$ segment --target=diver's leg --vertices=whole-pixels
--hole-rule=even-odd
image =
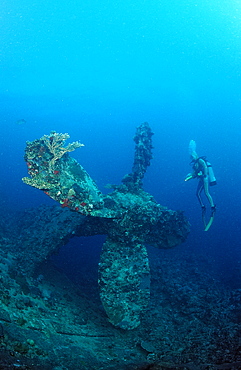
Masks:
[[[209,192],[208,179],[206,176],[203,180],[203,182],[204,192],[210,204],[211,208],[215,208],[215,206],[212,198]]]
[[[209,192],[208,183],[208,177],[204,178],[204,183],[203,181],[204,187],[204,191],[207,198],[210,204],[211,208],[211,214],[210,219],[208,223],[205,227],[205,231],[208,231],[213,222],[216,209],[216,207],[211,196]]]
[[[198,199],[202,209],[202,221],[203,219],[204,228],[206,228],[206,217],[205,219],[206,212],[206,208],[202,200],[201,195],[201,194],[204,189],[203,179],[200,179],[198,185],[196,193],[196,195]]]
[[[205,206],[202,200],[201,196],[201,192],[202,192],[204,188],[203,181],[201,180],[200,179],[197,187],[196,194],[196,195],[200,204],[202,208],[205,208]]]

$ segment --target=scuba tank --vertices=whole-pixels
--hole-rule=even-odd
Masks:
[[[207,164],[208,170],[209,182],[210,186],[213,186],[217,184],[217,182],[213,171],[212,166],[210,162],[206,161],[206,166]]]

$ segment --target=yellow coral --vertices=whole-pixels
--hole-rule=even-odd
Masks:
[[[69,144],[65,147],[64,146],[66,140],[70,137],[67,133],[63,134],[61,133],[57,133],[53,131],[50,135],[46,135],[42,136],[40,140],[42,140],[47,147],[49,151],[53,156],[53,157],[50,161],[49,166],[49,170],[52,171],[54,167],[56,161],[62,157],[65,153],[73,151],[77,148],[85,145],[77,141],[74,142]]]
[[[48,190],[52,188],[54,188],[54,184],[49,184],[51,183],[45,182],[40,176],[36,176],[33,178],[23,177],[22,180],[24,183],[33,187],[43,190]]]

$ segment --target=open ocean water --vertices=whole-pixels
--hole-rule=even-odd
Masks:
[[[161,0],[108,0],[70,1],[58,0],[2,0],[0,7],[1,38],[0,43],[0,108],[1,118],[0,173],[1,213],[18,212],[44,204],[50,206],[57,204],[42,192],[25,185],[21,179],[27,175],[27,168],[23,158],[26,141],[31,141],[53,131],[69,133],[71,142],[78,140],[86,146],[70,154],[85,168],[103,193],[107,193],[106,184],[119,184],[123,176],[131,171],[134,152],[134,136],[136,128],[143,122],[148,122],[153,132],[153,158],[144,179],[144,190],[152,194],[158,203],[174,210],[183,210],[191,225],[191,231],[186,242],[170,251],[160,251],[148,247],[151,264],[157,259],[161,262],[162,258],[187,259],[189,254],[203,270],[230,291],[241,291],[241,226],[240,222],[241,142],[241,2],[237,0]],[[86,238],[72,238],[53,259],[53,263],[75,283],[82,281],[89,270],[97,284],[97,271],[100,252],[104,236]],[[203,231],[200,205],[195,195],[197,179],[184,183],[185,176],[191,170],[188,146],[190,139],[196,140],[198,155],[207,157],[212,164],[218,185],[210,188],[217,210],[213,224],[208,232]]]

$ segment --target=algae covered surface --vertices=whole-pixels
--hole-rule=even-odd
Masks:
[[[95,183],[80,164],[67,154],[81,145],[78,141],[65,146],[65,141],[69,136],[65,134],[52,133],[32,142],[28,142],[25,151],[25,158],[30,178],[22,178],[25,183],[41,190],[47,195],[59,202],[61,206],[82,215],[87,216],[78,226],[77,222],[72,233],[79,235],[107,234],[107,238],[104,244],[99,265],[99,284],[101,301],[111,323],[115,326],[128,330],[136,328],[140,323],[140,317],[148,305],[150,294],[150,274],[149,263],[145,244],[147,243],[159,248],[172,248],[184,241],[189,233],[189,224],[182,212],[169,210],[157,203],[153,197],[142,189],[142,182],[143,178],[152,158],[152,132],[149,123],[145,122],[138,127],[134,138],[135,148],[132,172],[124,177],[121,185],[110,186],[112,192],[106,195],[102,194],[98,189]],[[47,246],[53,250],[54,242]],[[42,243],[47,244],[43,238]],[[50,250],[45,250],[50,255]],[[45,255],[41,253],[41,259]]]

